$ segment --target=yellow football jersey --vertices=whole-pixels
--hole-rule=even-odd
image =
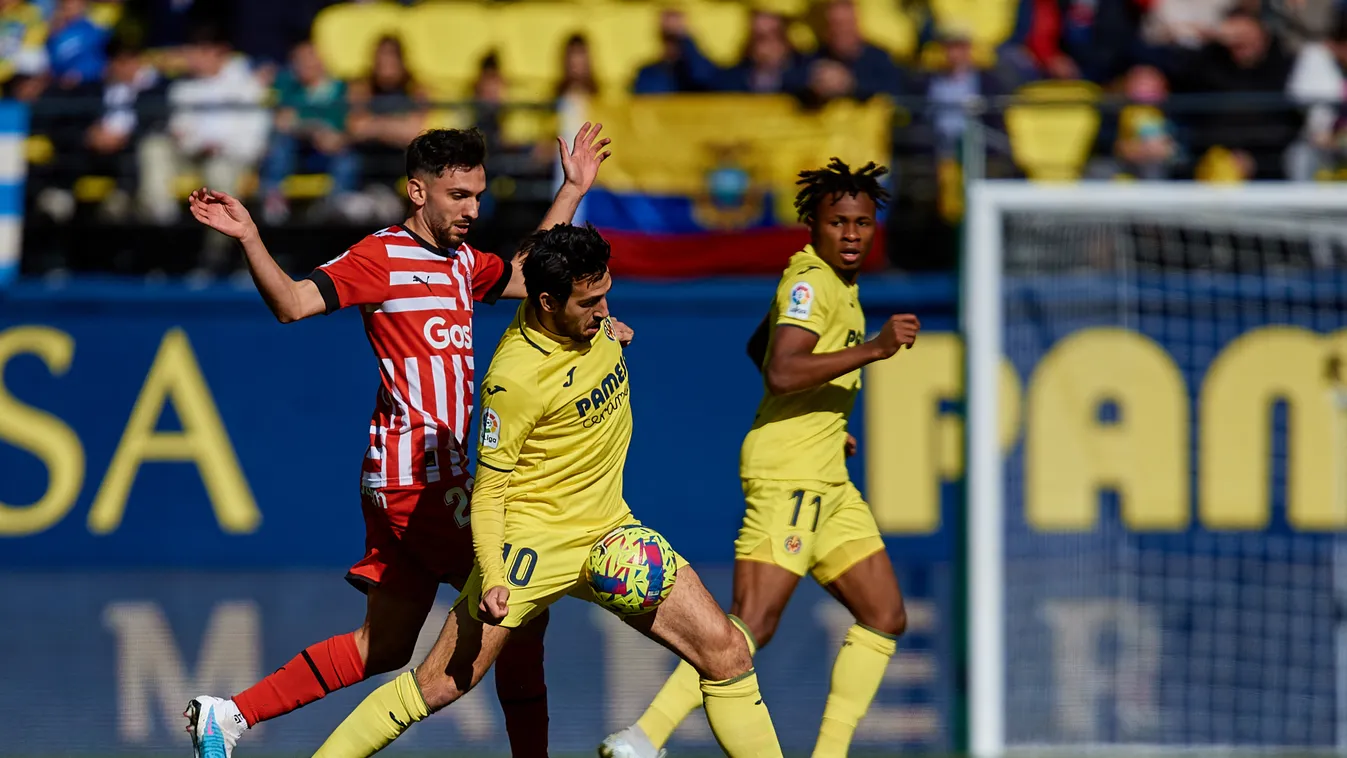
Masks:
[[[623,351],[614,334],[610,317],[590,343],[571,342],[550,336],[538,327],[526,300],[501,339],[482,385],[482,412],[478,446],[479,465],[511,473],[505,503],[506,531],[565,528],[569,530],[599,528],[614,522],[630,512],[622,497],[623,470],[632,431],[629,377]]]
[[[861,371],[855,370],[819,387],[778,397],[765,391],[752,427],[741,448],[741,477],[748,479],[804,479],[838,483],[848,481],[844,451],[847,420],[861,385]],[[780,281],[768,318],[772,326],[767,355],[774,347],[776,326],[789,325],[803,328],[819,336],[813,353],[835,352],[864,342],[865,326],[856,283],[846,283],[810,246],[806,248],[792,257]]]

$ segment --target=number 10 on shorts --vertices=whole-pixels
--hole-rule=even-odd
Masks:
[[[509,557],[513,547],[510,543],[504,543],[503,548],[502,559],[509,567],[507,578],[511,585],[519,587],[526,586],[531,578],[537,563],[538,557],[535,550],[523,546],[516,551],[513,563],[510,562]]]

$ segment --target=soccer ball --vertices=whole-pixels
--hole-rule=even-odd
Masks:
[[[678,568],[678,557],[664,537],[649,527],[634,524],[616,528],[592,545],[586,564],[586,578],[599,604],[623,616],[639,615],[653,610],[668,597],[674,584]]]

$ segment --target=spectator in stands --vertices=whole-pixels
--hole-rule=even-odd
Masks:
[[[1151,65],[1137,65],[1130,70],[1124,79],[1124,93],[1128,103],[1119,114],[1117,139],[1114,144],[1114,153],[1120,173],[1143,180],[1157,180],[1175,178],[1186,157],[1177,138],[1177,130],[1162,109],[1168,97],[1168,83],[1163,73]]]
[[[346,84],[328,75],[312,43],[305,39],[292,48],[289,67],[278,75],[275,83],[276,103],[275,123],[260,179],[264,200],[264,217],[271,223],[278,223],[289,216],[288,204],[281,191],[281,182],[303,164],[305,171],[328,174],[332,180],[332,199],[339,203],[346,194],[355,190],[358,176],[358,165],[345,131],[347,113]]]
[[[236,54],[217,28],[205,26],[194,29],[184,52],[187,74],[169,85],[168,96],[171,111],[166,133],[151,135],[140,142],[138,157],[141,177],[140,204],[151,219],[162,223],[177,220],[183,198],[174,195],[176,177],[192,167],[199,170],[207,186],[237,195],[242,177],[259,162],[265,149],[270,117],[265,107],[266,90],[254,76],[247,59]]]
[[[568,39],[563,51],[562,77],[556,88],[556,99],[561,100],[596,96],[598,90],[597,83],[593,73],[593,67],[588,42],[581,34],[575,34]]]
[[[712,88],[719,71],[717,67],[703,55],[688,33],[686,18],[682,10],[666,9],[661,14],[660,21],[662,44],[662,58],[639,69],[632,90],[637,94],[659,94],[704,91]]]
[[[1177,59],[1172,80],[1176,92],[1225,94],[1224,107],[1189,116],[1192,145],[1196,154],[1203,155],[1214,148],[1220,148],[1211,156],[1231,156],[1240,177],[1260,179],[1284,178],[1283,153],[1296,139],[1303,123],[1303,116],[1279,102],[1286,93],[1293,60],[1255,14],[1237,9],[1229,14],[1212,36],[1212,40],[1197,51],[1187,51]],[[1247,96],[1261,94],[1277,102],[1251,102]]]
[[[929,117],[935,133],[935,150],[938,158],[955,157],[967,126],[969,106],[975,102],[1007,94],[992,74],[978,70],[974,60],[971,31],[962,25],[952,24],[944,27],[938,32],[938,40],[945,49],[945,64],[942,70],[934,73],[929,79],[926,94],[928,99]]]
[[[58,86],[68,89],[82,83],[101,81],[106,63],[105,50],[109,35],[107,30],[93,22],[89,15],[89,0],[59,0],[52,18],[47,44],[50,78]]]
[[[769,94],[801,91],[807,76],[806,60],[792,45],[787,35],[787,20],[779,14],[756,10],[751,17],[749,35],[740,61],[736,66],[719,72],[714,86],[715,90]]]
[[[473,85],[474,126],[483,134],[487,144],[489,156],[498,153],[504,145],[502,121],[506,98],[506,82],[500,67],[498,55],[493,51],[484,57],[480,63],[478,76]]]
[[[32,102],[41,92],[43,87],[43,76],[47,71],[48,63],[45,45],[47,30],[41,10],[36,4],[19,0],[0,0],[0,96]]]
[[[818,51],[807,60],[807,77],[801,94],[806,103],[819,104],[837,98],[848,97],[864,101],[878,94],[901,94],[904,89],[902,72],[885,51],[865,41],[861,33],[854,0],[831,0],[825,7]]]
[[[1157,46],[1177,46],[1192,49],[1199,49],[1212,40],[1227,14],[1239,5],[1240,0],[1153,0],[1143,26],[1143,38],[1147,43]]]
[[[379,40],[369,76],[350,85],[348,95],[350,114],[347,120],[347,130],[370,177],[393,181],[404,172],[404,150],[411,140],[425,128],[428,100],[425,90],[414,78],[406,65],[400,40],[390,36]]]
[[[1022,0],[1014,41],[1003,54],[1020,76],[1066,80],[1084,79],[1100,83],[1112,80],[1140,60],[1150,60],[1152,54],[1140,43],[1139,34],[1149,0]]]

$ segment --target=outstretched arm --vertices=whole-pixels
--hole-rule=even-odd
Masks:
[[[600,166],[612,153],[606,148],[611,141],[607,138],[598,139],[603,125],[586,122],[575,135],[572,145],[568,147],[562,137],[557,138],[564,175],[564,180],[538,229],[546,230],[559,224],[571,222],[584,196],[592,186]],[[511,279],[500,296],[504,298],[521,299],[527,296],[521,267],[527,254],[521,251],[515,255],[511,262]]]
[[[289,323],[326,312],[324,300],[316,284],[308,279],[296,281],[283,271],[272,257],[261,239],[256,225],[242,203],[228,194],[203,187],[193,192],[189,199],[189,206],[194,217],[205,225],[235,239],[243,248],[250,275],[268,307],[280,323]]]
[[[764,372],[766,387],[771,394],[782,395],[814,388],[873,362],[891,357],[904,345],[911,347],[915,342],[920,325],[916,315],[906,314],[891,317],[874,339],[845,349],[828,353],[812,353],[819,336],[801,327],[786,325],[778,326]]]

